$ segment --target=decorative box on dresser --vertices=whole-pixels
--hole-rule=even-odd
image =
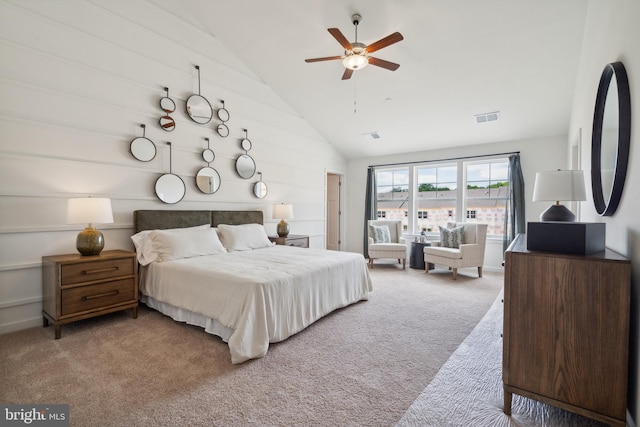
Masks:
[[[50,321],[55,327],[55,338],[59,339],[61,335],[61,325],[84,319],[131,308],[133,312],[133,318],[137,317],[138,298],[137,261],[135,253],[121,250],[102,251],[97,256],[84,256],[77,254],[46,256],[42,257],[43,285],[43,327],[48,326]]]
[[[293,246],[305,248],[309,248],[309,235],[298,235],[290,234],[286,237],[274,236],[269,236],[269,240],[279,245]]]
[[[615,426],[626,426],[630,288],[631,261],[610,250],[589,255],[567,255],[556,253],[527,251],[526,234],[518,235],[505,254],[503,350],[504,413],[510,415],[513,393],[533,399]]]

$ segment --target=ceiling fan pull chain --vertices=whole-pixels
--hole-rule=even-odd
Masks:
[[[358,77],[354,78],[354,114],[358,113],[357,112],[357,87],[356,80],[357,82],[357,78]]]

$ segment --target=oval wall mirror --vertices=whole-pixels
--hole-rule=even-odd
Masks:
[[[176,203],[182,200],[186,192],[186,187],[184,181],[178,176],[171,172],[172,153],[170,141],[168,142],[170,158],[170,173],[161,175],[156,181],[155,186],[155,191],[158,198],[165,203],[170,204]]]
[[[143,123],[141,126],[143,129],[143,137],[138,137],[132,140],[130,144],[130,151],[135,158],[140,161],[147,162],[152,160],[155,158],[157,150],[155,144],[149,139],[145,137],[145,129],[146,127]]]
[[[252,144],[250,140],[248,138],[248,131],[247,129],[243,129],[245,133],[245,137],[244,138],[241,142],[241,146],[244,151],[245,149],[245,152],[251,150],[252,146]]]
[[[208,163],[209,163],[213,162],[215,158],[215,154],[214,153],[211,149],[208,148],[204,150],[202,154],[203,160]]]
[[[200,191],[206,194],[212,194],[218,191],[220,186],[221,182],[220,176],[216,170],[208,166],[202,168],[197,172],[196,177],[196,185]]]
[[[614,62],[606,65],[602,73],[598,88],[595,107],[592,137],[591,158],[591,182],[595,209],[601,216],[613,216],[620,202],[626,177],[629,156],[631,128],[631,105],[628,78],[624,65],[620,62]]]
[[[198,72],[198,94],[191,95],[187,100],[186,107],[187,113],[194,122],[201,124],[205,124],[209,122],[213,115],[213,110],[208,100],[200,95],[200,67],[196,65],[195,67]]]
[[[162,116],[159,120],[160,127],[164,130],[167,131],[173,131],[175,128],[175,122],[172,117],[171,117],[167,115],[166,116]]]
[[[238,174],[241,178],[247,179],[252,177],[255,173],[256,167],[254,160],[250,156],[246,154],[242,154],[237,158],[236,163],[236,170]]]
[[[229,131],[228,127],[224,124],[219,124],[216,129],[218,134],[222,137],[226,137],[229,135]]]

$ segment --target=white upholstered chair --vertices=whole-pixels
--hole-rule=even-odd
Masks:
[[[373,259],[390,258],[398,259],[399,264],[401,261],[404,269],[406,269],[407,247],[404,238],[401,237],[403,227],[401,221],[387,220],[368,220],[368,250],[369,266],[373,268]],[[387,227],[389,231],[389,241],[380,243],[375,241],[371,226],[378,227]]]
[[[463,233],[463,241],[459,248],[443,247],[441,242],[431,242],[432,246],[424,248],[425,272],[429,273],[428,266],[429,263],[444,265],[450,268],[453,273],[453,279],[457,280],[457,268],[478,267],[478,276],[482,278],[482,268],[484,260],[485,249],[487,230],[487,224],[469,223],[455,223],[455,226],[449,228],[456,228],[464,226]]]

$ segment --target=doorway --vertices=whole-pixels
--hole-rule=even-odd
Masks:
[[[341,242],[340,238],[341,210],[341,195],[342,175],[333,173],[327,173],[326,181],[327,185],[326,198],[326,249],[331,250],[340,250],[340,246]]]

